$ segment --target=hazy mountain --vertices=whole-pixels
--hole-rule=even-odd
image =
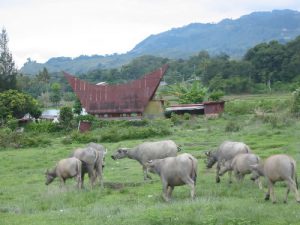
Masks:
[[[118,67],[129,62],[133,58],[143,55],[152,55],[173,58],[186,58],[197,53],[202,50],[206,50],[211,54],[225,53],[235,58],[240,57],[250,48],[261,42],[267,42],[271,40],[277,40],[283,43],[293,39],[300,34],[300,12],[291,10],[275,10],[271,12],[255,12],[241,17],[235,20],[229,19],[225,19],[220,22],[215,24],[209,23],[205,24],[201,23],[193,23],[183,27],[173,29],[156,35],[152,35],[136,45],[132,50],[125,54],[118,54],[102,56],[97,55],[91,56],[80,56],[76,58],[62,57],[56,58],[52,58],[43,65],[34,61],[28,61],[20,70],[26,74],[35,74],[45,66],[51,72],[55,72],[63,70],[73,73],[83,73],[93,69]]]

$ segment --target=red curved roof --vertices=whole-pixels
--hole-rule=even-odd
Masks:
[[[145,75],[141,78],[125,84],[98,86],[100,85],[91,84],[85,81],[79,79],[69,74],[64,72],[64,75],[79,99],[82,105],[88,113],[93,114],[127,113],[143,113],[144,110],[149,101],[153,98],[156,91],[162,78],[168,67],[168,65],[165,65],[160,68],[150,73]]]

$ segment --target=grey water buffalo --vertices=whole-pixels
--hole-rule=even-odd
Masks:
[[[240,142],[224,141],[218,148],[216,151],[209,151],[205,153],[207,157],[207,168],[212,168],[212,166],[216,163],[217,163],[216,176],[216,182],[219,183],[220,181],[219,173],[221,160],[222,161],[231,161],[237,154],[244,153],[251,153],[251,151],[249,147],[244,143]],[[231,171],[229,171],[229,182],[231,182]]]
[[[163,140],[165,141],[151,142],[146,142],[139,145],[133,148],[121,148],[116,151],[111,157],[115,160],[125,158],[133,159],[138,161],[142,166],[143,167],[144,179],[145,181],[147,178],[151,179],[151,178],[148,173],[147,169],[146,164],[149,160],[166,158],[167,157],[172,156],[176,156],[178,151],[180,151],[180,148],[176,145],[174,141],[170,140]]]
[[[74,157],[70,158],[68,158],[60,160],[55,167],[51,171],[47,170],[46,174],[46,183],[44,184],[48,185],[57,177],[59,178],[61,183],[60,186],[61,186],[65,183],[66,179],[76,177],[77,181],[77,187],[80,188],[82,187],[81,170],[82,172],[82,164],[80,160]]]
[[[84,180],[84,176],[87,172],[90,179],[91,186],[94,186],[98,178],[101,187],[103,187],[103,171],[104,165],[105,155],[107,151],[102,145],[94,143],[89,143],[85,148],[81,148],[75,149],[72,155],[72,156],[77,158],[82,161],[82,183]]]
[[[291,188],[294,193],[297,201],[300,204],[300,199],[298,191],[297,177],[296,170],[296,161],[291,157],[287,155],[283,154],[276,154],[278,155],[273,155],[267,158],[264,163],[252,167],[255,172],[257,177],[261,176],[265,176],[268,182],[268,190],[265,197],[265,200],[269,200],[271,194],[271,199],[274,204],[276,201],[274,190],[274,184],[278,181],[285,181],[287,184],[287,189],[284,201],[285,204],[287,202],[287,198]]]
[[[260,159],[257,155],[250,153],[242,153],[237,155],[231,160],[233,161],[222,161],[221,164],[219,174],[221,176],[228,171],[233,171],[235,176],[238,180],[243,180],[245,175],[253,173],[253,175],[251,179],[256,181],[257,182],[260,189],[262,189],[262,185],[260,180],[259,178],[255,179],[253,178],[256,176],[254,172],[252,167],[259,164],[260,163]]]
[[[163,159],[159,159],[151,160],[147,163],[147,168],[148,166],[150,172],[155,173],[159,175],[162,182],[163,188],[163,197],[165,201],[169,201],[175,186],[189,185],[191,189],[191,194],[192,200],[195,196],[195,189],[197,174],[197,163],[198,165],[197,159],[192,156],[192,154],[184,153],[174,157],[168,157]]]

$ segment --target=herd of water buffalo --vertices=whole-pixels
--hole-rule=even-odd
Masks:
[[[207,158],[206,164],[207,168],[212,168],[213,165],[217,163],[216,170],[216,183],[220,182],[220,178],[224,173],[228,172],[229,176],[229,182],[231,182],[231,175],[233,171],[237,180],[242,180],[246,174],[251,174],[251,179],[257,183],[262,190],[260,177],[264,176],[268,183],[268,190],[264,199],[269,201],[270,197],[274,204],[276,201],[273,187],[276,181],[284,181],[288,184],[284,201],[286,203],[289,192],[292,190],[298,203],[300,203],[300,198],[298,192],[298,188],[296,170],[296,161],[290,156],[283,154],[272,155],[263,162],[257,155],[253,154],[248,146],[241,142],[224,141],[215,151],[209,151],[205,153]],[[171,140],[154,142],[145,142],[133,148],[121,148],[111,155],[111,158],[115,160],[125,158],[137,160],[143,167],[144,180],[151,178],[148,172],[159,174],[163,187],[163,197],[165,201],[169,201],[173,190],[175,186],[186,185],[190,186],[191,190],[191,197],[194,198],[198,164],[197,159],[188,153],[177,154],[181,149]],[[78,188],[82,188],[85,173],[88,173],[89,179],[92,186],[94,186],[98,179],[100,184],[103,188],[103,172],[105,155],[107,154],[107,150],[102,145],[94,143],[89,143],[86,147],[75,149],[70,157],[59,161],[55,167],[51,170],[46,172],[46,185],[50,184],[57,176],[60,180],[62,186],[67,178],[76,177]]]

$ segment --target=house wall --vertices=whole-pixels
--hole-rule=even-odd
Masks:
[[[145,108],[143,115],[143,117],[151,119],[154,118],[162,118],[164,117],[164,113],[163,102],[162,100],[151,100]]]

